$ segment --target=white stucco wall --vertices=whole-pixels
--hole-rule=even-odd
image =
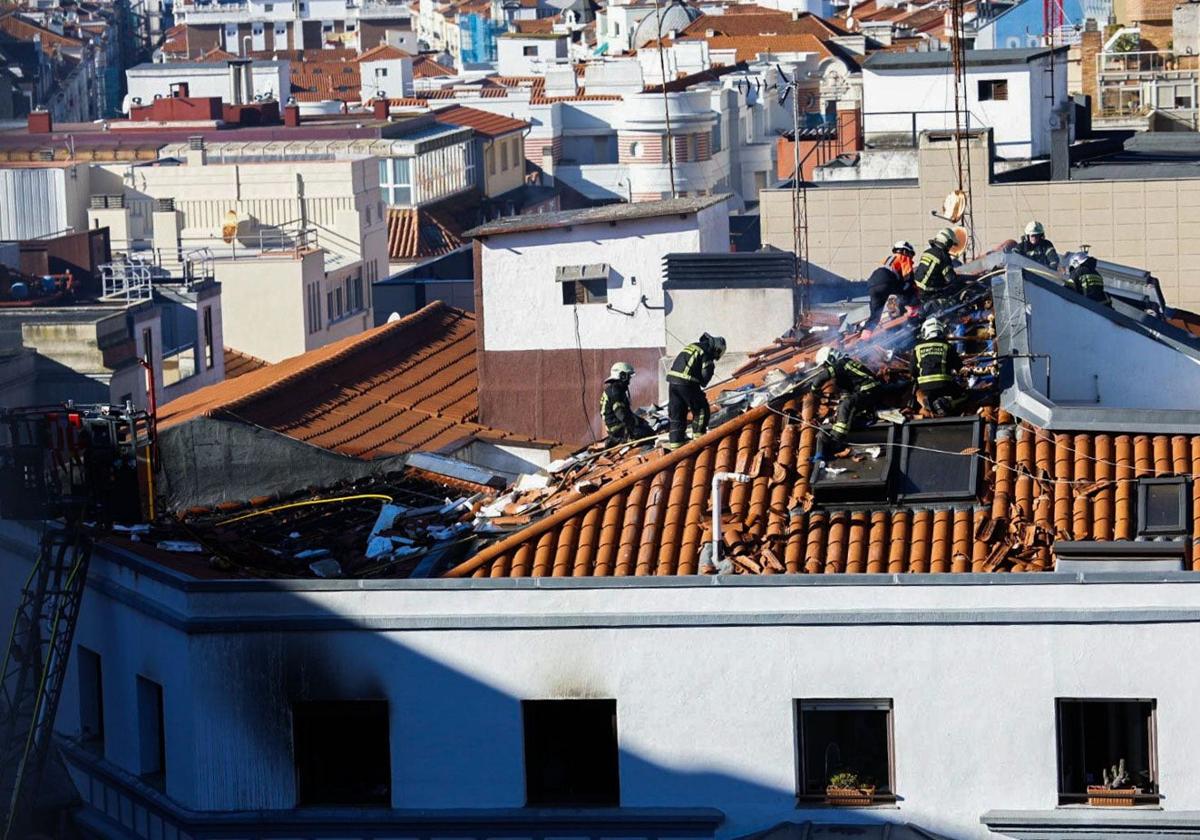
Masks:
[[[171,83],[188,82],[190,97],[218,97],[230,102],[229,68],[223,61],[201,66],[195,62],[177,63],[169,62],[160,64],[142,64],[126,71],[128,90],[123,109],[127,112],[133,97],[140,97],[144,106],[150,104],[156,96],[169,97]],[[290,61],[278,61],[252,62],[252,85],[254,95],[268,95],[280,102],[285,102],[290,95]]]
[[[721,204],[680,219],[678,215],[618,222],[615,227],[605,223],[486,237],[482,242],[484,329],[484,348],[488,351],[585,348],[644,348],[665,346],[663,310],[640,305],[643,295],[651,307],[663,306],[662,257],[669,252],[728,251],[728,215]],[[612,311],[603,304],[564,305],[555,272],[557,266],[609,263],[608,304],[633,316]]]
[[[1030,158],[1049,154],[1050,138],[1048,121],[1051,104],[1049,100],[1048,59],[1041,59],[1031,63],[968,67],[966,90],[971,129],[983,126],[992,128],[997,155],[1007,158]],[[867,136],[883,134],[911,135],[912,119],[908,113],[888,115],[880,112],[918,112],[917,131],[954,129],[953,76],[947,70],[936,68],[905,70],[875,70],[868,66],[863,69],[864,131]],[[1007,80],[1008,100],[979,101],[979,82],[984,80]],[[1064,102],[1066,94],[1066,62],[1060,55],[1056,68],[1057,102]]]
[[[1181,575],[1168,582],[1075,581],[1071,576],[957,576],[953,583],[929,576],[824,579],[743,586],[697,578],[695,585],[509,587],[363,582],[205,591],[190,594],[97,556],[91,578],[107,587],[87,592],[76,641],[103,656],[108,761],[136,773],[134,684],[139,673],[162,683],[166,700],[167,794],[182,805],[203,810],[288,808],[294,799],[288,707],[293,699],[388,699],[394,808],[516,808],[525,804],[520,699],[616,698],[622,807],[708,805],[726,812],[718,837],[732,838],[785,820],[909,822],[953,838],[993,838],[978,820],[988,809],[1056,809],[1055,698],[1151,698],[1157,701],[1158,767],[1165,812],[1200,809],[1200,730],[1192,710],[1200,682],[1194,654],[1200,642],[1195,579]],[[796,754],[793,700],[803,698],[892,699],[896,809],[806,811],[795,806]],[[57,727],[67,735],[78,731],[77,690],[71,668]],[[166,606],[176,621],[203,620],[206,632],[189,635],[151,619],[143,609]],[[0,576],[9,581],[29,567],[7,547],[0,554]],[[373,630],[320,629],[322,621],[368,622]],[[222,621],[253,619],[254,633],[220,630]],[[0,606],[9,607],[14,586],[5,586]]]

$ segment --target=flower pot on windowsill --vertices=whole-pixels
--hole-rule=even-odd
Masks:
[[[1120,788],[1114,789],[1105,787],[1101,785],[1088,785],[1087,792],[1089,805],[1099,807],[1133,807],[1136,803],[1136,798],[1140,791],[1135,788]]]
[[[834,806],[847,807],[859,807],[872,805],[874,801],[875,786],[851,788],[828,786],[826,790],[826,804]]]

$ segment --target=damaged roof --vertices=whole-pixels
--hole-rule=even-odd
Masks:
[[[201,417],[252,424],[322,448],[363,460],[420,451],[436,451],[479,438],[551,445],[550,441],[538,441],[478,424],[478,380],[475,315],[436,301],[409,316],[320,348],[180,397],[160,409],[159,429],[163,432]]]
[[[464,237],[482,237],[501,234],[547,230],[578,225],[628,221],[677,215],[683,216],[697,212],[727,201],[730,196],[726,192],[715,195],[668,199],[635,203],[620,203],[574,210],[505,217],[473,228],[463,233]]]

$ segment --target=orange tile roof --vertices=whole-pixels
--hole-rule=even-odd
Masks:
[[[436,302],[404,318],[184,396],[165,405],[159,415],[159,429],[164,431],[202,416],[252,424],[333,452],[367,460],[416,451],[435,451],[475,438],[528,442],[532,439],[478,425],[478,373],[476,359],[476,320],[473,314]]]
[[[411,54],[392,45],[388,44],[381,44],[364,52],[358,56],[357,61],[362,62],[396,60],[406,58],[412,58]]]
[[[827,38],[848,33],[843,27],[810,14],[804,14],[795,19],[788,13],[764,9],[761,13],[745,14],[702,15],[692,22],[680,32],[680,37],[702,36],[711,31],[718,35],[740,36],[761,35],[790,35],[807,34],[820,38]]]
[[[224,371],[226,380],[234,379],[245,374],[269,365],[266,361],[229,347],[224,347]]]
[[[83,43],[81,39],[58,34],[10,11],[6,13],[0,13],[0,31],[19,41],[32,41],[35,36],[40,37],[42,51],[48,54],[53,54],[58,47],[64,47],[75,48],[82,47]]]
[[[544,17],[531,20],[517,20],[512,23],[516,32],[524,34],[537,33],[549,33],[553,31],[555,20],[550,17]]]
[[[358,102],[361,95],[361,78],[358,65],[355,61],[323,61],[307,60],[303,62],[291,62],[291,85],[293,94],[300,101],[309,101],[313,98],[327,100],[339,100],[347,102]]]
[[[456,75],[455,71],[438,63],[431,57],[427,55],[422,55],[414,59],[413,68],[413,72],[414,78],[423,78],[452,77]]]
[[[414,208],[389,208],[387,221],[389,259],[395,261],[410,261],[443,256],[463,246],[464,242],[461,235],[465,228],[461,223],[462,215],[458,213],[440,213],[431,207]]]
[[[832,53],[819,39],[809,34],[787,35],[745,36],[715,36],[707,38],[710,50],[721,50],[734,49],[736,62],[747,62],[755,60],[761,53],[812,52],[824,58],[832,57]]]
[[[493,138],[502,136],[528,128],[530,124],[526,121],[460,105],[456,105],[433,111],[433,117],[438,121],[446,124],[469,127],[482,135]]]

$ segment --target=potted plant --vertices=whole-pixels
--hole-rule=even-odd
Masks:
[[[875,787],[860,781],[858,776],[854,773],[849,771],[842,771],[832,775],[829,779],[826,791],[826,804],[837,806],[862,806],[871,805],[874,799]]]
[[[1136,796],[1142,793],[1141,789],[1132,785],[1130,774],[1126,770],[1125,761],[1122,757],[1116,765],[1102,769],[1103,785],[1088,785],[1088,805],[1102,807],[1130,807],[1135,805]]]

